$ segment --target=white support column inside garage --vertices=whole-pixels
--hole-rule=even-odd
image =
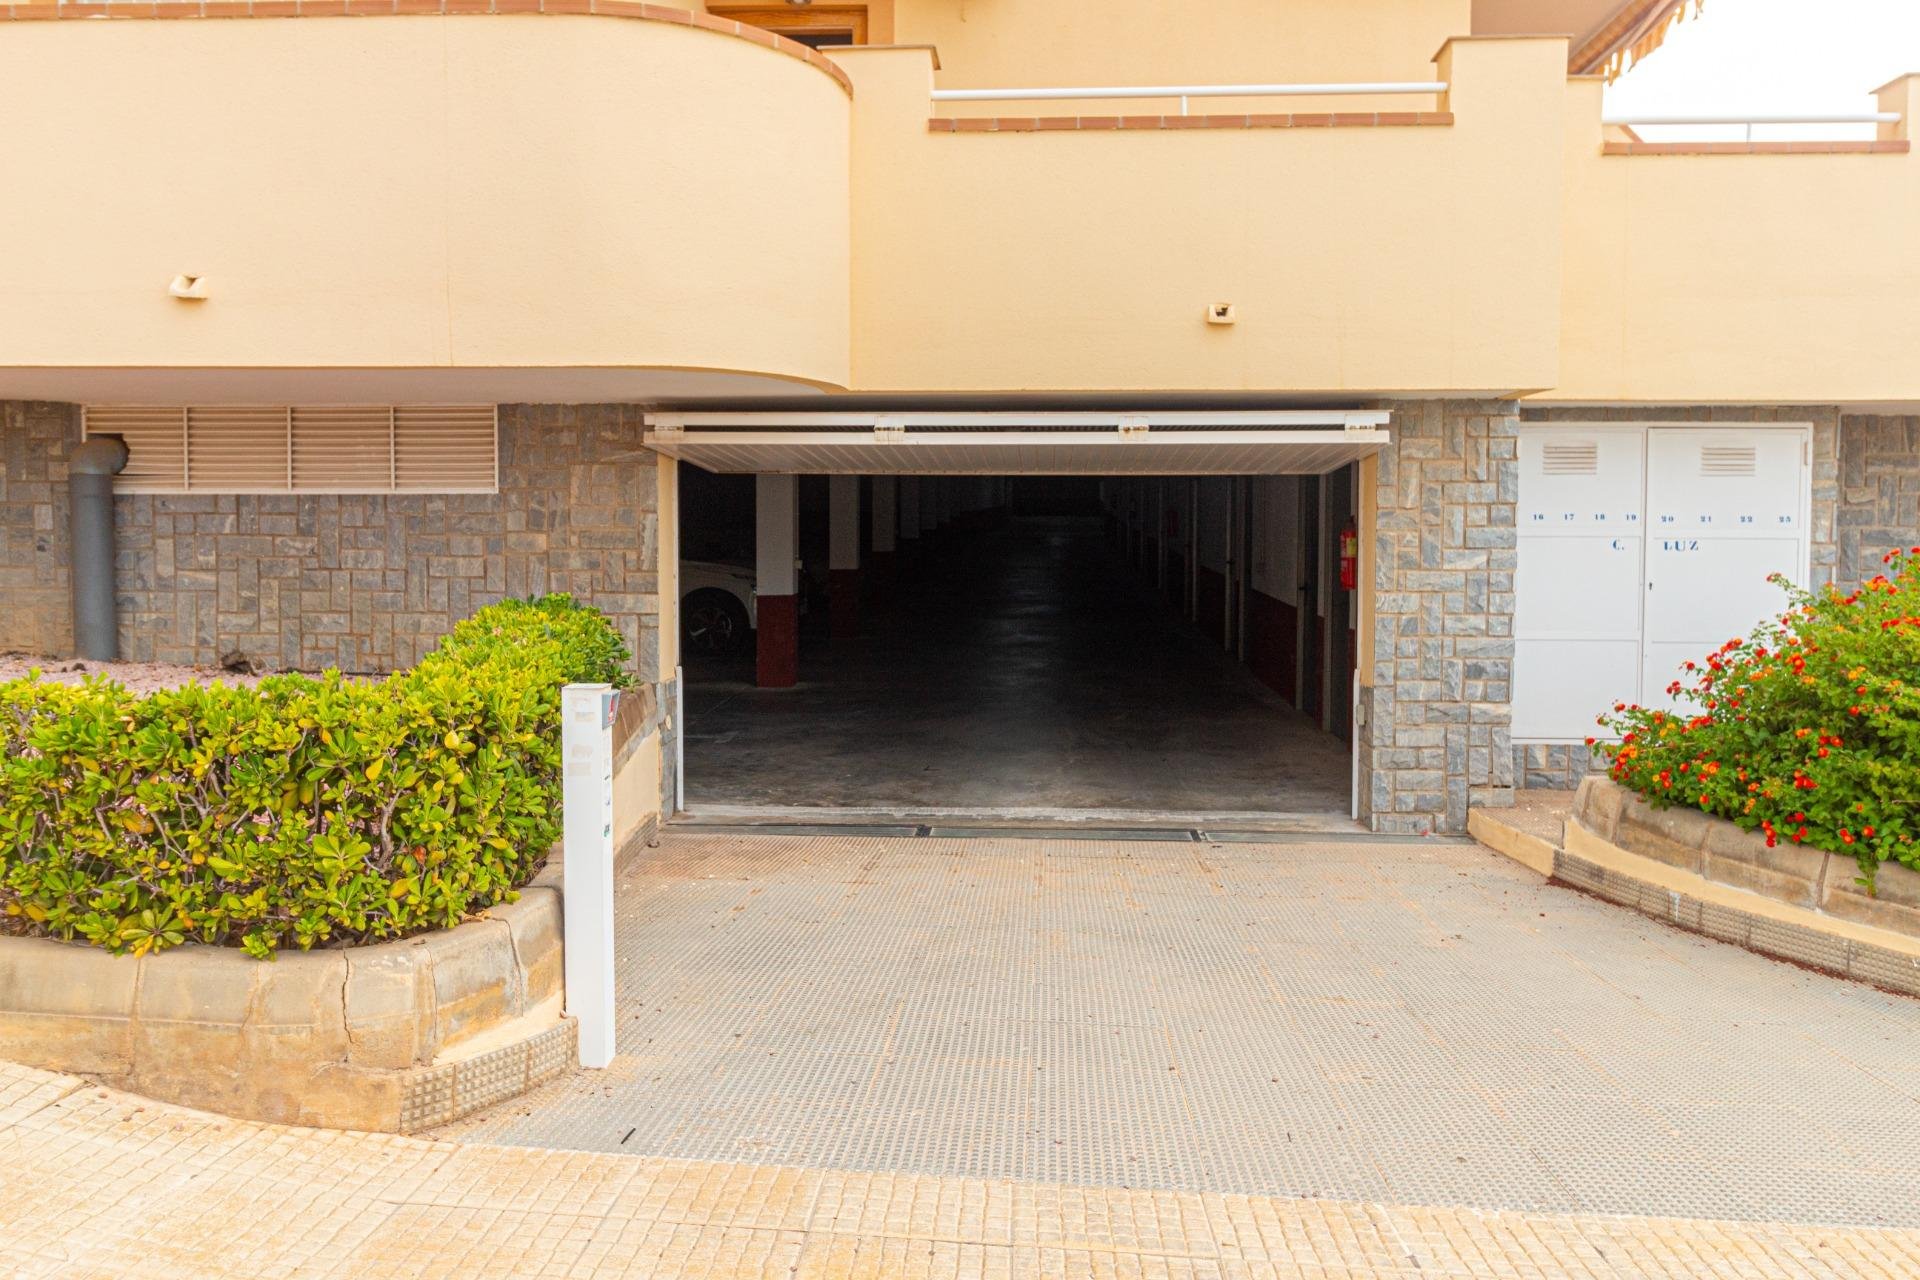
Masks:
[[[918,543],[924,526],[922,516],[922,488],[920,478],[912,476],[899,476],[898,481],[899,519],[899,538],[902,543]]]
[[[763,473],[756,478],[756,586],[757,682],[763,687],[789,687],[798,681],[798,566],[799,522],[798,481],[794,475]]]
[[[841,640],[857,634],[859,627],[859,604],[862,567],[861,540],[861,483],[859,475],[837,474],[829,478],[829,629],[832,636]]]
[[[882,595],[890,594],[894,582],[896,570],[895,560],[900,518],[899,501],[904,478],[892,476],[874,476],[870,483],[869,536],[870,572],[875,593]]]
[[[892,476],[875,476],[872,483],[870,523],[871,527],[871,550],[876,557],[894,554],[896,543],[897,502],[900,478]]]

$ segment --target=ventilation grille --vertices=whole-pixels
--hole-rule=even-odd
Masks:
[[[1598,474],[1598,442],[1587,440],[1583,441],[1548,441],[1543,444],[1543,474],[1553,476],[1589,476]]]
[[[116,488],[124,492],[176,491],[184,488],[185,466],[185,409],[159,409],[104,407],[84,410],[84,433],[120,435],[129,448],[129,462],[115,480]]]
[[[474,408],[425,408],[403,407],[394,409],[394,490],[406,492],[443,491],[492,491],[497,487],[495,411],[490,405]]]
[[[116,480],[116,491],[127,493],[489,493],[497,491],[497,423],[493,406],[274,406],[136,407],[104,406],[84,410],[84,434],[119,434],[129,446],[129,464]]]
[[[1757,448],[1753,446],[1706,445],[1701,448],[1701,475],[1712,477],[1751,477],[1757,474]]]

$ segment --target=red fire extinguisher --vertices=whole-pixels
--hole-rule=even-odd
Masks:
[[[1359,543],[1356,524],[1350,518],[1339,535],[1339,581],[1342,590],[1351,592],[1357,588]]]

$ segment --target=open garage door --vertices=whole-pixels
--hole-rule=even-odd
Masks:
[[[649,415],[646,445],[679,461],[680,604],[686,685],[687,807],[695,820],[833,813],[943,826],[969,815],[1001,822],[1183,824],[1197,829],[1346,830],[1351,823],[1354,736],[1349,716],[1358,594],[1338,570],[1338,532],[1358,515],[1359,463],[1388,444],[1387,414],[1369,410],[1142,412],[713,412]]]
[[[1015,476],[1020,475],[1320,475],[1378,451],[1389,441],[1387,413],[1370,411],[1190,411],[1157,413],[710,413],[649,415],[646,443],[656,451],[722,474]]]

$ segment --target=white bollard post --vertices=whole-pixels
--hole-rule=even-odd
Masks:
[[[562,690],[564,987],[566,1011],[577,1020],[579,1064],[587,1069],[608,1067],[615,1053],[615,1010],[612,805],[612,729],[618,694],[606,684],[573,684]]]

